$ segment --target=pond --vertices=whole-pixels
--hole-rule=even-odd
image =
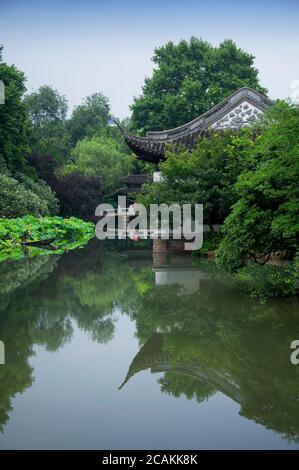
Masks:
[[[0,449],[299,449],[299,366],[290,364],[291,341],[299,338],[299,303],[294,299],[259,302],[230,285],[206,262],[194,263],[189,255],[167,259],[163,254],[153,257],[150,249],[129,243],[104,243],[93,239],[86,247],[62,255],[46,254],[20,260],[6,261],[0,264],[0,338],[5,344],[5,365],[0,365]]]

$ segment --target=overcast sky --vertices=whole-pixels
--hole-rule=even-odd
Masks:
[[[13,63],[26,73],[28,92],[44,84],[50,84],[67,97],[71,109],[87,95],[100,90],[109,98],[113,115],[122,118],[129,115],[129,108],[134,96],[140,94],[144,78],[151,75],[153,66],[151,59],[155,47],[160,46],[169,40],[176,42],[183,38],[188,39],[192,36],[201,37],[215,45],[227,38],[235,40],[238,46],[255,55],[255,65],[260,71],[260,81],[269,91],[270,98],[285,98],[291,95],[291,83],[299,79],[299,0],[251,0],[247,1],[193,0],[172,1],[166,0],[109,0],[59,0],[0,0],[0,41],[4,46],[4,61]]]

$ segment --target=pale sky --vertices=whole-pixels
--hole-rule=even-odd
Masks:
[[[44,84],[50,84],[68,99],[70,110],[89,94],[101,91],[109,98],[113,115],[122,119],[130,114],[129,106],[135,96],[139,95],[145,76],[150,76],[153,68],[151,58],[155,47],[163,45],[169,40],[177,42],[181,39],[188,39],[192,36],[201,37],[215,45],[227,38],[231,38],[242,48],[256,56],[255,65],[260,71],[260,81],[269,91],[270,98],[286,98],[292,94],[291,86],[299,77],[299,0],[253,0],[246,2],[239,1],[165,0],[102,0],[43,1],[31,0],[0,0],[0,44],[4,45],[4,60],[10,64],[14,64],[26,73],[28,92]]]

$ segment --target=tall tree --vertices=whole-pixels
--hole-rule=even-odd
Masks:
[[[66,160],[68,156],[70,148],[70,139],[66,124],[66,116],[68,107],[66,98],[48,85],[44,85],[34,92],[26,96],[24,100],[30,115],[32,126],[32,132],[30,138],[30,145],[33,152],[43,155],[52,155],[60,163]]]
[[[95,137],[91,139],[85,139],[78,142],[72,153],[72,157],[73,161],[64,167],[64,174],[81,173],[87,176],[94,176],[100,178],[103,190],[106,194],[114,191],[119,185],[122,177],[128,174],[132,167],[132,158],[128,154],[124,153],[120,144],[115,139],[104,137]]]
[[[2,61],[2,54],[3,46],[0,46],[0,78],[3,82],[5,87],[5,103],[0,105],[0,168],[6,167],[11,170],[23,170],[25,163],[24,158],[29,149],[28,147],[29,121],[27,109],[22,100],[24,94],[26,90],[25,85],[25,75],[13,65],[11,66]]]
[[[258,78],[258,71],[253,65],[254,57],[241,49],[231,40],[224,40],[217,48],[205,41],[191,36],[190,42],[183,40],[176,45],[172,42],[155,49],[153,59],[152,59],[156,67],[151,78],[146,78],[141,96],[135,99],[132,107],[132,127],[142,133],[151,130],[161,130],[178,126],[187,122],[206,111],[242,86],[249,86],[264,94],[267,90],[260,86]]]
[[[68,107],[67,102],[65,96],[60,95],[58,91],[47,85],[44,85],[38,89],[38,91],[34,92],[27,96],[25,100],[28,106],[32,122],[35,127],[40,127],[50,122],[64,121],[65,120]]]
[[[99,92],[85,98],[83,104],[77,106],[74,110],[68,124],[73,144],[76,144],[80,140],[86,137],[90,138],[97,136],[102,129],[107,126],[110,113],[109,99]]]

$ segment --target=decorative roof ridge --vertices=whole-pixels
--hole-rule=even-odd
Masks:
[[[270,106],[273,102],[268,97],[257,91],[247,86],[245,86],[240,88],[217,104],[213,106],[207,111],[188,122],[179,126],[170,129],[166,129],[162,131],[148,131],[146,134],[146,138],[150,138],[153,139],[158,138],[163,139],[163,137],[168,140],[171,135],[176,135],[191,128],[195,127],[195,123],[196,124],[204,120],[214,114],[226,105],[235,104],[234,98],[240,95],[240,99],[245,97],[253,99],[257,97],[260,104],[264,107]]]

